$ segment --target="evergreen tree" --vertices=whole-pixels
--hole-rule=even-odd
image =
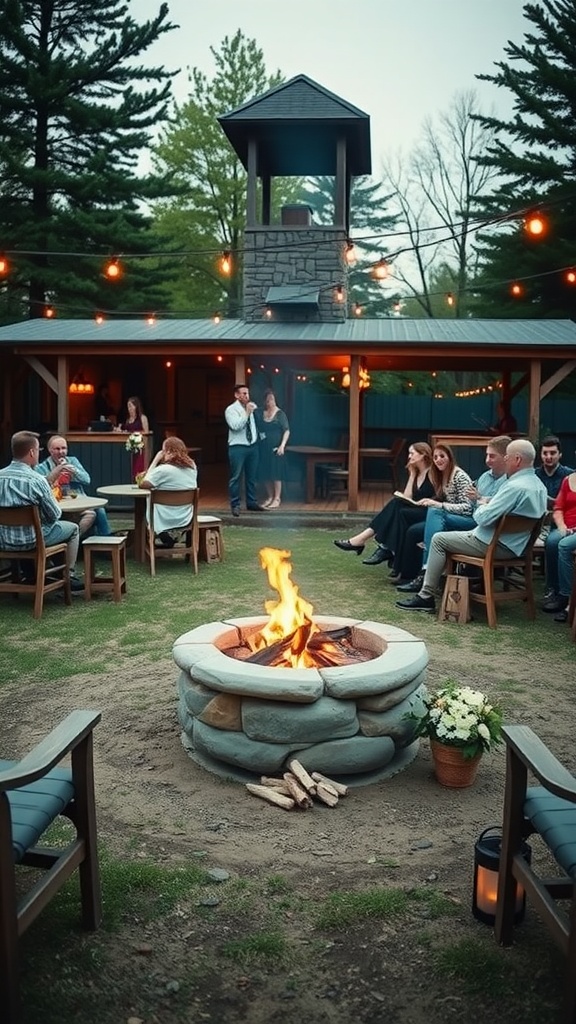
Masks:
[[[160,171],[170,173],[178,188],[178,197],[154,205],[157,229],[172,239],[174,247],[187,254],[181,258],[180,268],[170,288],[172,303],[188,315],[207,316],[218,308],[230,316],[242,315],[242,238],[246,216],[246,172],[217,121],[218,116],[233,110],[284,81],[279,71],[270,75],[266,70],[263,52],[254,39],[247,39],[239,29],[233,38],[224,37],[219,50],[211,48],[217,72],[211,80],[197,68],[191,70],[191,97],[184,104],[175,106],[170,124],[162,133],[159,145],[155,149],[155,166]],[[273,211],[289,201],[300,186],[300,179],[274,179]],[[232,266],[230,275],[223,275],[218,257],[223,250],[231,251]]]
[[[128,4],[114,0],[0,0],[0,170],[3,185],[0,197],[0,238],[3,251],[15,251],[0,300],[0,316],[5,320],[42,316],[47,303],[54,304],[64,316],[82,316],[95,309],[149,309],[159,303],[158,271],[145,260],[131,260],[121,281],[112,286],[102,275],[103,253],[133,255],[152,252],[158,242],[147,229],[150,220],[142,211],[142,205],[167,192],[167,183],[154,174],[138,175],[137,162],[141,151],[149,145],[152,129],[166,116],[172,75],[162,68],[144,67],[137,58],[173,26],[168,21],[168,5],[163,3],[156,18],[139,25],[127,14]]]
[[[350,203],[350,230],[357,252],[357,261],[348,269],[347,280],[349,315],[353,315],[355,304],[362,306],[363,315],[371,317],[388,316],[398,295],[393,291],[383,289],[390,281],[380,282],[373,277],[371,271],[375,263],[389,252],[388,239],[393,233],[398,217],[385,211],[392,196],[383,194],[383,184],[368,177],[353,177],[351,184]],[[334,224],[334,197],[335,179],[330,176],[321,176],[308,179],[304,185],[302,200],[312,208],[316,222],[323,224]]]
[[[519,45],[510,41],[504,50],[508,59],[496,63],[496,73],[477,76],[514,93],[514,114],[508,119],[478,117],[482,124],[497,133],[481,163],[496,169],[502,177],[489,200],[481,205],[487,218],[502,220],[498,231],[480,236],[483,269],[476,281],[476,315],[523,318],[576,316],[576,287],[567,281],[563,270],[574,263],[574,238],[576,234],[576,123],[574,119],[576,56],[576,6],[572,0],[542,0],[524,5],[524,13],[533,26]],[[527,233],[521,214],[540,209],[547,221],[546,230],[539,239]]]

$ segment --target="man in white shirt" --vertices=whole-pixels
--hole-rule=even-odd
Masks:
[[[497,523],[503,515],[510,514],[537,519],[545,516],[547,497],[546,488],[536,476],[533,468],[536,452],[531,442],[525,439],[518,439],[510,442],[506,451],[506,473],[508,478],[487,504],[478,504],[473,513],[476,526],[471,532],[439,532],[433,537],[427,566],[422,587],[414,597],[396,602],[396,606],[404,610],[423,611],[435,611],[435,598],[446,562],[446,553],[464,553],[483,557],[492,539]],[[523,530],[517,533],[506,533],[506,544],[500,542],[496,550],[496,559],[521,555],[528,541],[530,530]]]
[[[258,465],[258,435],[254,416],[255,404],[251,401],[248,387],[244,384],[236,384],[234,391],[235,401],[225,409],[225,417],[228,428],[228,448],[230,469],[229,488],[229,497],[232,515],[237,518],[240,514],[240,491],[242,474],[244,476],[246,506],[249,511],[264,511],[257,501],[256,490],[256,477]]]

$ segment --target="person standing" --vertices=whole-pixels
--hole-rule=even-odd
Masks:
[[[132,433],[146,433],[150,430],[148,418],[144,413],[140,399],[136,396],[131,396],[127,401],[127,410],[128,414],[127,418],[121,425],[119,429],[122,431]],[[140,451],[132,455],[132,477],[135,478],[139,474],[144,472],[146,468],[146,457],[145,448]]]
[[[89,474],[77,458],[68,455],[68,448],[66,439],[59,435],[52,435],[47,442],[49,456],[36,466],[37,472],[46,477],[51,487],[58,485],[83,496],[87,493],[84,488],[90,485],[91,479]],[[81,537],[86,536],[90,531],[100,536],[111,536],[111,530],[106,512],[104,508],[89,509],[77,514],[71,514],[66,517],[78,522]]]
[[[228,449],[230,470],[229,485],[229,498],[233,517],[240,517],[240,492],[242,476],[244,479],[246,506],[249,511],[262,511],[262,507],[258,504],[256,494],[256,481],[258,466],[258,433],[254,415],[256,404],[251,401],[248,387],[244,384],[236,384],[234,390],[235,401],[225,409],[225,419],[228,426]]]
[[[259,459],[259,478],[263,482],[267,492],[267,497],[262,507],[269,509],[276,509],[280,507],[283,481],[285,477],[285,448],[290,435],[289,423],[286,414],[277,406],[275,394],[271,389],[264,392],[264,409],[258,419],[258,426],[260,434]]]
[[[11,437],[12,462],[0,472],[0,507],[19,507],[32,504],[38,507],[45,544],[48,546],[66,542],[66,561],[70,579],[71,591],[76,592],[83,591],[85,585],[74,575],[79,545],[79,529],[76,523],[62,520],[62,512],[52,494],[48,481],[36,471],[39,459],[39,435],[30,431],[19,431]],[[34,549],[36,541],[35,533],[32,527],[24,526],[0,527],[0,548],[14,552],[16,559],[18,551]]]

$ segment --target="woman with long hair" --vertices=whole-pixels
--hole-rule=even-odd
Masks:
[[[147,416],[144,414],[141,401],[137,396],[131,396],[127,401],[127,419],[119,426],[121,431],[132,433],[149,432],[150,428]],[[135,477],[146,469],[146,455],[144,450],[132,455],[132,476]]]
[[[149,490],[189,490],[197,488],[197,468],[195,462],[189,455],[185,443],[179,438],[171,436],[164,440],[162,448],[154,457],[138,487]],[[164,547],[173,547],[176,541],[169,531],[181,529],[189,524],[193,511],[192,505],[183,505],[173,506],[160,504],[155,506],[154,519],[156,538]]]
[[[335,540],[334,544],[343,551],[355,551],[359,556],[363,552],[366,542],[374,536],[378,546],[372,555],[364,560],[364,564],[372,565],[391,560],[399,542],[400,514],[402,510],[416,518],[424,518],[426,513],[419,505],[409,503],[416,503],[425,498],[434,496],[436,492],[431,476],[432,458],[432,450],[426,442],[417,442],[409,446],[407,463],[408,479],[402,497],[393,496],[366,529],[346,540]]]
[[[285,448],[290,435],[289,423],[286,414],[277,406],[275,394],[270,388],[264,394],[264,408],[257,417],[258,428],[260,437],[259,456],[259,477],[267,490],[267,497],[262,504],[263,508],[274,510],[281,506],[282,484],[285,478]]]
[[[401,584],[402,589],[411,591],[419,581],[427,562],[427,550],[422,558],[423,541],[425,534],[426,514],[429,508],[443,509],[447,513],[462,515],[470,515],[473,508],[473,500],[468,493],[472,485],[471,477],[456,463],[452,449],[447,444],[438,444],[433,450],[433,464],[430,471],[430,476],[433,481],[436,494],[431,498],[423,498],[419,504],[424,510],[424,518],[416,523],[404,520],[400,535],[400,542],[394,558],[392,581]],[[402,580],[410,582],[403,585]]]

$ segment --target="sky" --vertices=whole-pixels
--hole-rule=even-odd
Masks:
[[[181,26],[163,37],[143,55],[145,64],[160,64],[179,73],[174,80],[174,96],[180,104],[190,96],[187,69],[196,66],[210,78],[216,73],[210,46],[218,51],[225,36],[232,37],[239,28],[246,37],[254,39],[263,51],[266,69],[271,74],[279,70],[287,80],[302,73],[370,115],[373,175],[379,176],[382,160],[401,150],[408,151],[419,141],[423,121],[447,111],[456,93],[476,89],[482,111],[493,109],[506,117],[511,111],[511,94],[475,79],[476,73],[493,73],[495,63],[505,57],[504,49],[509,39],[520,44],[530,24],[523,15],[524,0],[316,0],[171,0],[167,0],[171,21]],[[129,0],[130,15],[139,23],[157,14],[161,0]]]

